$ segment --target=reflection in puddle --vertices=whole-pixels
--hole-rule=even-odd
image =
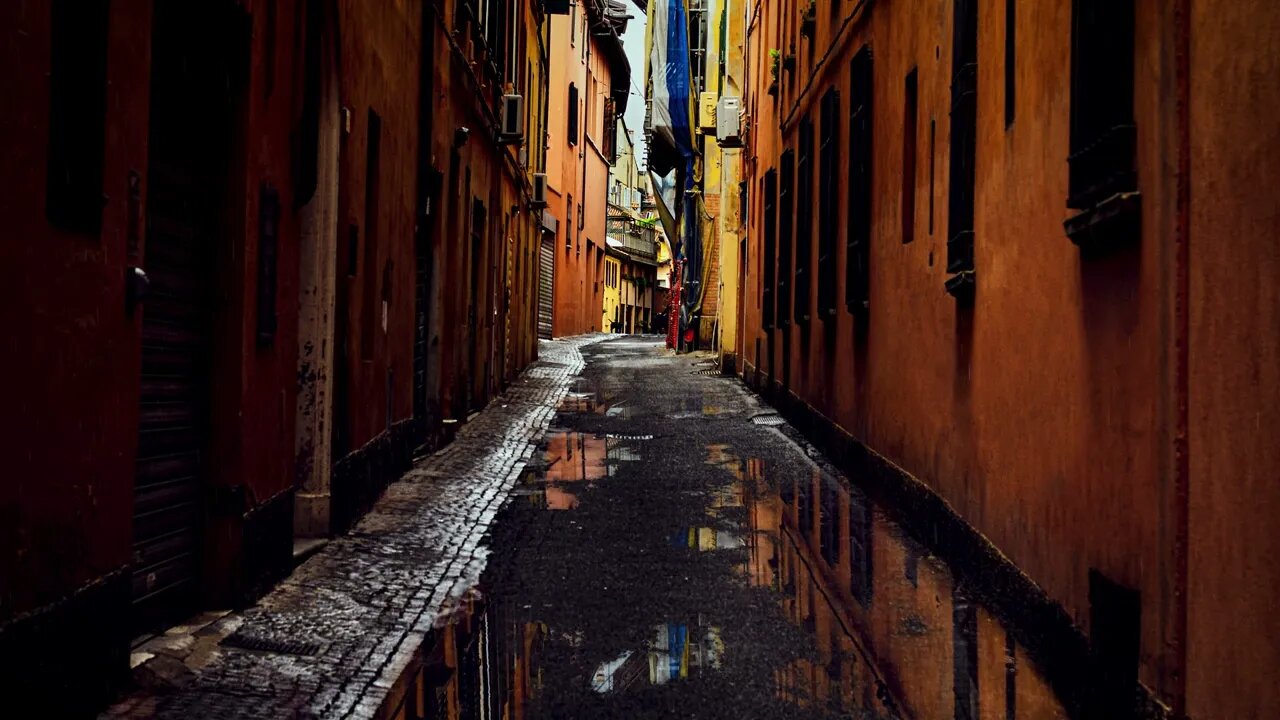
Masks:
[[[619,692],[641,684],[662,685],[675,680],[684,680],[698,676],[702,671],[718,669],[724,648],[718,627],[702,627],[701,622],[691,627],[684,624],[655,625],[648,652],[626,650],[615,660],[602,664],[596,671],[592,680],[592,689],[599,693]]]
[[[736,549],[745,546],[741,536],[735,533],[708,527],[692,527],[676,533],[671,536],[671,543],[673,547],[685,547],[703,552],[715,550]]]
[[[557,407],[558,412],[566,414],[595,414],[613,418],[632,418],[632,411],[629,405],[617,402],[589,384],[580,381],[574,383],[571,390],[560,402]]]
[[[701,496],[698,514],[708,519],[666,536],[670,547],[701,552],[746,548],[736,572],[744,584],[770,592],[786,622],[808,639],[809,652],[758,655],[727,644],[720,629],[747,618],[721,617],[705,607],[621,639],[596,626],[551,628],[510,599],[487,606],[470,594],[437,634],[411,697],[419,710],[404,717],[475,718],[523,718],[554,678],[603,701],[631,692],[725,676],[734,663],[765,662],[762,678],[771,695],[801,715],[870,718],[1067,718],[1067,714],[1027,655],[996,618],[958,589],[946,565],[926,552],[858,490],[810,466],[780,468],[762,459],[741,457],[730,444],[707,444],[704,463],[724,470],[726,483]],[[641,460],[640,443],[616,437],[562,431],[549,434],[546,473],[530,475],[520,488],[542,508],[560,510],[576,509],[587,489],[611,476],[616,463]],[[584,668],[574,671],[565,656],[576,658],[594,647]]]
[[[576,432],[553,432],[548,435],[547,448],[545,455],[548,465],[544,478],[549,482],[577,482],[598,479],[606,475],[606,439],[589,434]]]
[[[580,505],[579,491],[573,489],[576,484],[583,483],[589,488],[593,482],[616,474],[621,463],[641,461],[642,457],[637,442],[652,438],[609,435],[554,430],[548,433],[545,453],[546,469],[539,471],[526,471],[512,494],[517,497],[527,497],[535,507],[550,510],[572,510]]]
[[[785,616],[815,638],[819,653],[817,661],[799,660],[777,671],[778,693],[801,705],[817,704],[843,711],[868,710],[890,716],[926,718],[978,718],[995,717],[1064,718],[1068,716],[1028,658],[994,616],[958,593],[946,565],[925,553],[858,490],[815,469],[798,481],[784,482],[780,494],[772,492],[758,464],[749,461],[744,496],[747,509],[749,557],[744,571],[752,584],[779,590]]]
[[[579,501],[576,495],[558,486],[550,485],[544,490],[545,508],[549,510],[570,510],[575,508],[579,505]]]

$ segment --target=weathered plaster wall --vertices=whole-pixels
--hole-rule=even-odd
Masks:
[[[792,393],[930,486],[1087,628],[1089,611],[1088,570],[1094,568],[1143,594],[1141,680],[1165,698],[1178,692],[1172,648],[1177,609],[1174,591],[1177,511],[1171,472],[1172,296],[1174,185],[1167,158],[1174,145],[1174,27],[1172,11],[1157,3],[1139,1],[1135,108],[1139,130],[1138,172],[1143,198],[1142,236],[1133,246],[1102,257],[1084,257],[1065,235],[1069,108],[1070,2],[1018,4],[1017,115],[1010,127],[1004,125],[1004,6],[988,1],[979,5],[976,244],[977,296],[972,309],[961,308],[943,291],[946,246],[952,3],[936,0],[925,3],[852,3],[834,13],[819,6],[813,52],[796,27],[797,2],[766,2],[749,21],[750,146],[746,163],[752,184],[751,273],[746,295],[748,364],[779,378],[788,351]],[[870,310],[863,320],[841,306],[835,318],[773,333],[774,356],[766,358],[771,338],[760,330],[763,175],[795,139],[795,125],[806,112],[818,127],[818,100],[831,84],[841,93],[840,122],[847,125],[850,59],[865,42],[874,52],[874,135]],[[919,97],[914,241],[904,245],[901,227],[904,82],[913,67],[918,71]],[[778,101],[768,95],[770,47],[790,51],[794,43],[797,70],[782,72]],[[843,298],[848,203],[841,201],[837,243],[837,298]],[[841,127],[842,153],[838,176],[843,184],[848,169],[847,127]],[[798,303],[816,303],[817,281]]]
[[[1188,558],[1187,713],[1194,718],[1266,717],[1280,700],[1280,627],[1273,604],[1280,581],[1280,534],[1275,523],[1280,511],[1280,449],[1275,440],[1280,414],[1277,398],[1280,385],[1280,256],[1276,243],[1280,220],[1276,191],[1280,176],[1280,129],[1274,120],[1280,89],[1280,10],[1273,3],[1197,1],[1190,4],[1189,144],[1188,287],[1188,436],[1189,471]]]

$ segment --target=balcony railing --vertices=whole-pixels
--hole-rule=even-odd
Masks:
[[[646,225],[627,215],[611,214],[607,219],[607,232],[608,236],[620,242],[627,253],[635,256],[652,260],[657,256],[657,228]]]

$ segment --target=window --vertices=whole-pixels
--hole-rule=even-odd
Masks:
[[[574,83],[570,83],[569,87],[567,108],[568,116],[568,130],[567,128],[568,141],[570,145],[577,145],[579,137],[579,115],[578,106],[579,102],[578,91]]]
[[[573,245],[574,227],[572,220],[574,213],[574,203],[572,194],[567,194],[567,211],[564,224],[566,233],[565,244],[566,251],[570,249]]]
[[[690,72],[693,83],[691,90],[695,99],[703,91],[706,75],[708,29],[707,24],[708,13],[705,0],[690,0],[688,4],[688,37]]]
[[[367,114],[365,200],[364,215],[365,235],[363,271],[363,285],[361,343],[362,356],[366,359],[372,358],[375,329],[378,325],[375,309],[377,294],[377,280],[376,265],[378,237],[378,219],[381,215],[380,208],[380,164],[381,122],[380,117],[371,107]]]
[[[1080,243],[1095,230],[1112,229],[1135,233],[1137,190],[1135,162],[1136,130],[1133,108],[1134,76],[1134,0],[1075,0],[1073,7],[1071,110],[1068,207],[1083,212],[1067,222],[1068,236]]]
[[[778,248],[778,262],[776,292],[776,321],[783,328],[791,323],[791,291],[793,222],[794,218],[794,202],[793,187],[795,171],[794,151],[788,149],[782,153],[778,190],[779,235]]]
[[[593,77],[589,77],[589,82],[585,99],[585,126],[583,129],[587,137],[594,141],[598,136],[596,125],[595,105],[598,95],[597,80]]]
[[[264,68],[264,98],[270,98],[274,89],[276,70],[276,39],[278,34],[277,27],[277,0],[267,0],[265,10],[265,43],[263,64]]]
[[[851,64],[850,112],[849,121],[850,146],[849,150],[848,217],[846,268],[846,307],[852,312],[862,312],[868,308],[869,297],[872,191],[872,147],[873,58],[869,46],[863,46],[854,57]]]
[[[616,143],[617,139],[617,122],[615,114],[615,104],[611,97],[606,99],[603,105],[602,131],[603,137],[604,154],[610,163],[616,163],[617,157]]]
[[[298,142],[294,144],[294,206],[300,207],[308,203],[314,196],[318,186],[318,166],[321,116],[320,103],[322,72],[322,51],[323,15],[321,0],[307,0],[305,12],[305,31],[303,64],[301,116],[298,123]]]
[[[490,62],[492,67],[502,72],[506,70],[506,27],[508,9],[504,0],[481,0],[484,4],[482,22],[484,38]]]
[[[936,176],[935,168],[936,128],[936,119],[931,118],[930,123],[929,148],[929,194],[928,217],[928,232],[931,237],[934,233],[935,198]]]
[[[103,171],[108,19],[108,0],[54,0],[51,11],[51,32],[49,131],[47,163],[46,216],[53,224],[75,232],[96,233],[100,230],[103,204]]]
[[[1006,129],[1012,126],[1015,116],[1015,101],[1016,85],[1015,81],[1016,57],[1016,0],[1006,0],[1005,27],[1005,59],[1004,63],[1005,83],[1005,125]]]
[[[946,282],[946,290],[960,301],[971,301],[974,290],[974,213],[975,197],[977,54],[977,0],[954,0],[952,109],[951,115],[949,198],[947,254],[947,271],[951,276]]]
[[[818,240],[818,314],[823,318],[834,316],[837,307],[836,290],[836,244],[839,209],[837,170],[839,163],[839,94],[832,87],[822,97],[820,109],[819,183]]]
[[[910,243],[914,238],[914,233],[917,149],[918,84],[918,72],[914,67],[906,77],[904,93],[903,145],[902,189],[901,193],[902,211],[902,243]]]
[[[796,222],[794,292],[794,320],[800,324],[807,323],[810,317],[810,295],[812,270],[813,224],[813,124],[807,116],[800,120],[798,132],[799,147],[798,152],[796,186]]]
[[[777,261],[777,198],[778,186],[776,170],[771,169],[764,174],[763,220],[764,226],[763,231],[764,237],[762,259],[763,268],[762,277],[762,325],[765,330],[770,330],[774,327],[775,317],[775,289]]]

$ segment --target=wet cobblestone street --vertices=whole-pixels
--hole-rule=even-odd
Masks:
[[[772,411],[734,379],[716,376],[694,357],[665,355],[659,344],[631,338],[588,347],[585,373],[562,403],[538,459],[526,470],[489,537],[493,553],[478,587],[437,641],[438,681],[426,701],[428,717],[952,718],[1065,716],[1051,692],[992,616],[955,594],[950,574],[844,479],[834,476]]]
[[[251,609],[222,617],[193,636],[175,635],[171,642],[153,643],[157,657],[148,659],[175,689],[141,693],[119,703],[104,715],[111,718],[237,718],[376,717],[419,653],[445,602],[475,585],[488,551],[481,545],[482,536],[539,441],[567,387],[583,366],[578,348],[599,340],[598,336],[542,343],[541,360],[459,432],[453,443],[417,464],[400,482],[394,483],[352,532],[329,543]],[[235,637],[261,649],[228,647],[227,637]]]
[[[151,662],[175,665],[176,689],[134,696],[108,712],[111,718],[350,717],[427,718],[851,717],[855,718],[1058,717],[1066,716],[1023,652],[992,616],[958,592],[946,567],[909,538],[851,482],[838,476],[772,410],[733,378],[718,376],[700,356],[671,356],[657,339],[595,337],[542,344],[542,361],[463,429],[452,445],[417,464],[349,535],[333,541],[252,609],[218,618],[193,636],[153,645]]]

